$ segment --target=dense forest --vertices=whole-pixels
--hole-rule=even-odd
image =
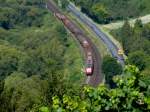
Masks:
[[[63,26],[46,8],[46,0],[0,0],[0,73],[0,112],[105,112],[114,112],[118,111],[125,112],[141,112],[150,111],[150,56],[150,39],[149,34],[150,28],[150,24],[142,25],[140,20],[136,21],[135,27],[131,27],[128,22],[120,29],[111,32],[118,40],[122,42],[125,52],[129,57],[127,64],[132,64],[137,66],[128,65],[123,69],[116,61],[109,56],[104,58],[102,66],[103,71],[106,75],[106,83],[111,85],[101,84],[96,88],[85,85],[82,85],[84,78],[83,73],[81,73],[82,63],[82,57],[76,43],[72,37]],[[117,74],[119,76],[112,77]],[[135,44],[132,44],[134,40]],[[112,83],[115,86],[111,86]],[[66,2],[64,2],[65,6]]]
[[[76,5],[81,7],[81,11],[88,15],[90,17],[95,21],[99,23],[105,23],[105,24],[110,22],[114,20],[120,20],[129,18],[133,18],[135,17],[144,15],[150,13],[150,4],[149,0],[71,0],[69,1],[73,1]]]
[[[49,105],[51,102],[51,97],[55,94],[63,94],[66,88],[68,93],[71,86],[72,88],[72,82],[78,89],[78,84],[82,79],[83,76],[81,72],[82,64],[82,58],[78,49],[74,41],[70,35],[66,31],[62,24],[55,19],[52,14],[47,11],[45,1],[41,0],[5,0],[0,0],[0,63],[0,112],[27,112],[31,111],[35,112],[36,110],[44,105]]]

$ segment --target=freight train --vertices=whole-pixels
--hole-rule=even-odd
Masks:
[[[73,22],[70,21],[67,17],[60,13],[54,13],[54,14],[58,19],[62,21],[65,26],[75,35],[78,41],[79,41],[85,52],[85,58],[86,56],[85,61],[85,72],[87,76],[92,75],[94,70],[94,65],[92,51],[90,44],[87,39],[87,38],[82,35],[83,34],[80,29],[76,28]]]

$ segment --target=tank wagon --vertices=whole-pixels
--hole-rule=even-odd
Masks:
[[[93,74],[94,69],[94,65],[92,52],[90,44],[86,38],[86,37],[83,36],[81,31],[77,28],[76,28],[72,22],[65,16],[62,14],[58,13],[54,13],[55,16],[64,23],[64,24],[76,37],[78,41],[79,41],[85,52],[85,58],[86,56],[85,61],[85,72],[87,76],[88,74],[88,76]]]

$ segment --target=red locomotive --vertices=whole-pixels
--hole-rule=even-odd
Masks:
[[[76,37],[84,49],[86,57],[85,66],[85,72],[87,76],[88,74],[88,76],[93,74],[94,65],[93,60],[91,47],[89,43],[85,37],[83,35],[82,37],[82,32],[77,28],[76,28],[72,22],[65,16],[64,15],[59,13],[55,13],[54,15],[60,20],[64,23],[64,24]]]
[[[93,73],[94,66],[93,63],[92,53],[90,52],[87,53],[86,61],[86,65],[85,69],[86,75],[92,75]]]
[[[83,47],[85,47],[85,48],[89,46],[89,44],[86,39],[85,41],[84,39],[83,43]]]

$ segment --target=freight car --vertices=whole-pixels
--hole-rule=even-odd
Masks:
[[[63,20],[67,18],[63,15],[59,13],[54,13],[54,17],[55,15],[58,19]]]
[[[83,35],[78,35],[77,38],[84,49],[85,47],[86,49],[90,47],[89,43],[88,42],[85,37],[81,36]]]

